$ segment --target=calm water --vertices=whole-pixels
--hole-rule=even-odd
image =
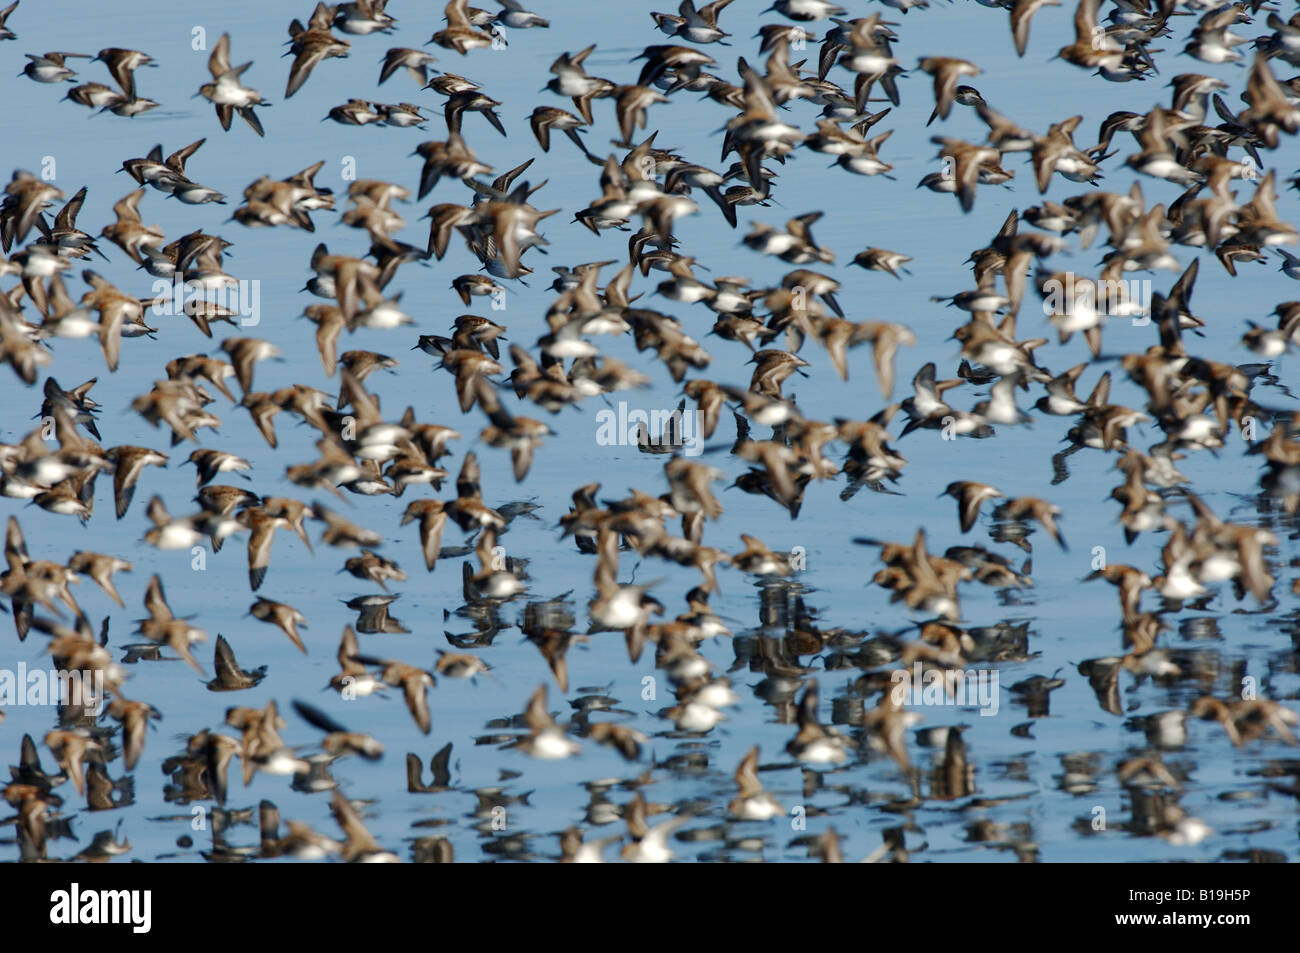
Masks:
[[[539,683],[548,684],[550,711],[570,718],[566,697],[517,626],[526,598],[502,606],[499,633],[478,651],[494,670],[473,682],[442,678],[431,695],[433,733],[421,735],[396,693],[349,702],[325,693],[341,628],[356,617],[341,603],[375,589],[339,571],[347,554],[279,533],[263,595],[299,607],[309,620],[305,658],[280,632],[245,615],[251,602],[241,536],[195,572],[188,551],[162,553],[142,543],[147,499],[158,492],[175,514],[192,510],[193,470],[179,466],[192,447],[175,447],[170,468],[147,470],[126,518],[114,522],[111,478],[99,479],[94,516],[87,525],[6,499],[0,508],[18,515],[34,558],[66,559],[77,548],[129,557],[135,572],[118,577],[125,611],[88,583],[75,594],[95,621],[108,615],[114,656],[130,643],[147,579],[160,572],[173,610],[230,641],[243,667],[268,666],[262,684],[239,694],[211,694],[181,661],[131,665],[126,691],[164,713],[134,772],[134,804],[90,815],[69,785],[60,788],[77,840],[51,840],[50,856],[70,857],[115,824],[133,846],[126,859],[201,860],[212,830],[192,831],[190,808],[166,802],[162,766],[199,729],[222,727],[226,706],[281,704],[287,744],[312,746],[320,734],[288,710],[292,698],[306,699],[387,746],[381,763],[344,759],[332,771],[347,796],[372,801],[366,821],[381,844],[409,859],[416,837],[446,836],[459,860],[558,856],[557,832],[577,823],[593,838],[623,832],[622,821],[594,827],[587,781],[606,778],[616,786],[597,796],[624,805],[641,777],[647,799],[694,815],[674,849],[682,859],[804,859],[801,839],[835,826],[850,860],[870,854],[900,824],[914,861],[1014,861],[1013,840],[1046,861],[1218,860],[1257,848],[1297,857],[1297,801],[1268,787],[1295,752],[1271,737],[1236,751],[1214,724],[1190,721],[1188,744],[1163,755],[1186,789],[1178,803],[1215,832],[1194,847],[1125,831],[1132,805],[1115,767],[1147,747],[1139,717],[1186,706],[1204,692],[1228,698],[1249,674],[1265,698],[1296,699],[1296,603],[1285,568],[1276,570],[1279,605],[1266,614],[1224,589],[1205,609],[1170,613],[1162,643],[1206,677],[1156,682],[1121,676],[1122,717],[1102,711],[1077,663],[1119,653],[1118,599],[1105,583],[1083,584],[1096,548],[1156,575],[1163,537],[1148,534],[1126,547],[1110,492],[1115,457],[1088,450],[1069,458],[1069,479],[1053,486],[1050,459],[1073,420],[1036,414],[1032,427],[999,428],[995,439],[948,442],[925,430],[894,443],[910,461],[894,496],[864,490],[842,501],[843,479],[810,485],[797,521],[768,499],[731,490],[703,542],[737,553],[745,531],[779,551],[803,547],[807,566],[794,580],[818,627],[865,635],[905,632],[915,619],[871,582],[878,556],[852,537],[908,540],[925,525],[932,552],[979,541],[1021,562],[1020,550],[988,540],[987,520],[962,537],[943,486],[963,477],[1058,503],[1069,552],[1034,534],[1033,588],[1009,593],[970,584],[962,588],[963,625],[1027,624],[1030,661],[999,663],[999,713],[983,718],[975,708],[923,707],[920,728],[964,724],[974,793],[944,800],[931,782],[929,749],[908,735],[921,798],[905,813],[889,807],[913,792],[896,763],[862,744],[862,757],[814,782],[784,750],[795,731],[792,706],[769,704],[754,644],[786,633],[760,624],[760,590],[749,576],[723,568],[713,606],[737,636],[700,647],[743,699],[708,735],[681,738],[655,713],[674,702],[650,649],[632,666],[618,633],[600,633],[569,651],[569,698],[605,693],[652,739],[638,765],[587,739],[579,758],[547,764],[475,739],[500,734]],[[264,173],[278,179],[323,158],[317,183],[344,192],[343,169],[416,188],[419,142],[444,138],[439,96],[418,91],[403,70],[377,89],[378,63],[389,46],[418,46],[443,24],[435,6],[393,2],[398,33],[351,38],[352,56],[322,63],[296,97],[283,101],[285,28],[308,4],[240,1],[139,6],[26,0],[8,23],[20,39],[0,45],[0,75],[15,77],[27,52],[145,49],[160,65],[136,73],[138,90],[163,106],[135,119],[96,115],[60,98],[68,87],[4,79],[2,167],[38,171],[52,160],[60,189],[90,189],[78,224],[97,234],[132,183],[116,169],[161,141],[165,154],[206,135],[188,175],[233,197],[230,206],[187,207],[150,189],[140,211],[170,239],[199,227],[232,240],[226,270],[261,283],[262,323],[243,332],[275,342],[285,356],[257,367],[259,391],[299,382],[331,391],[302,312],[313,244],[360,255],[366,238],[318,213],[316,236],[284,228],[250,230],[226,220],[244,187]],[[543,224],[549,255],[528,254],[534,278],[512,286],[504,313],[461,306],[448,284],[478,263],[459,241],[443,261],[402,268],[393,284],[418,326],[395,332],[359,331],[339,345],[394,355],[401,367],[367,379],[391,420],[409,403],[420,419],[457,426],[452,473],[468,449],[479,452],[487,503],[535,502],[537,519],[517,518],[501,544],[528,563],[530,600],[566,595],[583,632],[594,564],[554,529],[576,485],[598,479],[605,498],[665,490],[661,458],[595,441],[599,398],[559,415],[525,482],[515,484],[502,452],[480,445],[481,414],[460,417],[450,376],[411,344],[469,310],[508,324],[508,339],[529,348],[544,331],[551,266],[626,257],[626,233],[592,234],[571,218],[599,193],[597,174],[561,135],[543,155],[526,124],[536,104],[571,105],[539,90],[559,52],[599,44],[585,65],[592,74],[632,83],[642,46],[664,42],[641,3],[538,2],[552,29],[510,32],[508,51],[437,52],[437,66],[471,77],[498,101],[508,138],[467,114],[467,141],[498,173],[534,156],[535,206],[562,210]],[[815,237],[838,255],[832,273],[849,318],[906,322],[918,340],[899,354],[895,400],[927,360],[952,377],[959,351],[949,336],[966,315],[929,299],[972,287],[966,255],[989,241],[1009,210],[1039,203],[1026,153],[1006,156],[1012,188],[981,187],[973,214],[914,184],[937,167],[931,133],[980,141],[985,128],[968,108],[929,129],[931,79],[918,71],[900,81],[903,105],[880,124],[895,179],[854,177],[805,149],[779,170],[773,207],[740,209],[741,228],[730,231],[707,199],[675,229],[682,247],[716,275],[749,275],[754,286],[775,285],[790,267],[739,245],[749,225],[822,209]],[[1005,14],[964,1],[899,15],[897,57],[909,67],[919,55],[962,55],[984,68],[976,83],[988,102],[1029,130],[1083,112],[1077,143],[1085,148],[1108,113],[1169,102],[1163,83],[1182,70],[1222,76],[1235,105],[1245,71],[1174,58],[1191,21],[1163,42],[1159,79],[1116,85],[1047,58],[1072,39],[1071,8],[1045,8],[1035,18],[1027,57],[1015,58]],[[463,614],[459,559],[424,573],[415,526],[397,524],[416,487],[401,499],[353,497],[329,505],[386,536],[382,551],[410,573],[392,610],[411,633],[361,636],[363,651],[430,667],[436,650],[476,628]],[[176,355],[217,350],[186,318],[160,318],[157,339],[126,340],[118,373],[108,374],[95,341],[57,341],[53,372],[65,387],[96,375],[104,446],[167,443],[128,406]],[[1221,361],[1254,362],[1238,338],[1296,288],[1274,265],[1245,265],[1235,281],[1205,254],[1194,308],[1209,324],[1187,347]],[[254,492],[318,500],[282,478],[287,464],[314,459],[315,431],[279,416],[280,449],[269,449],[245,412],[217,399],[223,429],[202,442],[249,458]],[[866,347],[852,352],[849,381],[836,377],[821,347],[803,348],[811,376],[786,383],[807,418],[868,417],[883,405]],[[211,43],[229,31],[234,62],[255,61],[243,80],[271,99],[262,140],[239,120],[223,134],[207,101],[190,97],[207,78],[207,52],[191,49],[197,26]],[[1235,435],[1223,452],[1191,454],[1179,467],[1220,517],[1255,523],[1258,467]],[[726,110],[686,92],[649,112],[659,145],[716,168]],[[807,818],[724,825],[736,763],[758,743],[764,787]],[[649,306],[677,315],[714,356],[708,379],[744,385],[750,372],[744,347],[708,337],[712,313],[653,297],[658,272],[633,282]],[[334,835],[327,795],[292,792],[287,778],[258,775],[246,789],[233,773],[228,807],[275,800],[282,814]],[[320,119],[350,97],[416,101],[435,110],[427,130],[342,126]],[[681,388],[626,339],[600,338],[602,350],[653,376],[653,390],[614,395],[644,409],[675,406]],[[721,17],[734,46],[706,48],[732,80],[737,56],[755,57],[761,3],[738,0]],[[790,652],[820,683],[824,724],[848,711],[860,669]],[[621,579],[663,580],[655,591],[674,616],[696,572],[623,554]],[[404,753],[424,758],[452,743],[452,791],[406,794]],[[15,763],[23,733],[39,739],[55,724],[54,708],[11,707],[0,727],[0,749]],[[6,443],[27,434],[41,393],[0,371]],[[906,281],[847,266],[869,244],[913,255]],[[84,262],[128,292],[149,295],[151,280],[105,240],[109,262]],[[1066,681],[1036,718],[1007,689],[1026,677],[1056,673]],[[446,179],[424,203],[405,205],[402,240],[423,244],[426,205],[468,198]],[[5,666],[44,664],[43,636],[0,641]],[[1105,335],[1110,353],[1155,344],[1155,330],[1115,322]],[[603,157],[617,133],[611,101],[597,101],[589,147]],[[1056,372],[1089,357],[1081,338],[1059,347],[1054,339],[1038,360]],[[724,452],[734,433],[726,412],[708,459],[734,479],[745,465]],[[1103,187],[1126,192],[1133,176],[1121,164],[1132,140],[1120,136]],[[1093,274],[1101,252],[1072,243],[1057,265]],[[1299,555],[1291,524],[1274,522],[1277,568]],[[497,787],[511,799],[498,829],[474,792]],[[1052,332],[1032,299],[1020,311],[1020,338]],[[1117,373],[1111,400],[1137,408],[1145,396]],[[1176,185],[1144,178],[1147,205],[1176,199]],[[1274,407],[1294,406],[1284,389],[1259,385],[1255,398]],[[788,119],[811,132],[818,107],[793,103]],[[79,60],[80,81],[109,81],[102,65]],[[1046,197],[1058,201],[1083,189],[1056,176]],[[1291,175],[1292,143],[1264,159]],[[1151,425],[1129,435],[1143,449],[1163,436]],[[255,826],[228,831],[229,844],[255,844]],[[967,386],[954,402],[968,408],[987,391]],[[1274,367],[1282,385],[1294,382],[1292,359]],[[1292,192],[1278,200],[1283,219],[1297,212]],[[658,675],[656,699],[643,698],[644,677]],[[1079,393],[1092,389],[1101,365],[1085,371]],[[212,643],[195,651],[210,677]],[[740,837],[762,838],[761,852],[735,844]],[[1066,772],[1090,775],[1090,784],[1065,784]],[[882,8],[854,1],[853,16]],[[1108,829],[1090,829],[1100,807]],[[0,857],[19,855],[7,836]],[[449,526],[444,546],[463,541]]]

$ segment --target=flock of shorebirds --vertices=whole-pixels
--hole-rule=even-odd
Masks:
[[[1203,248],[1229,272],[1278,250],[1283,271],[1300,280],[1296,228],[1279,217],[1269,156],[1300,129],[1300,50],[1300,13],[1285,21],[1263,2],[1114,0],[1080,0],[1061,60],[1118,83],[1156,74],[1155,44],[1192,25],[1184,53],[1207,64],[1242,63],[1246,77],[1235,112],[1226,81],[1190,72],[1174,77],[1169,104],[1107,116],[1092,147],[1075,144],[1082,117],[1024,130],[967,84],[981,68],[955,56],[922,56],[912,68],[894,54],[904,29],[878,12],[856,17],[829,0],[776,0],[756,54],[724,63],[726,0],[698,8],[684,0],[676,13],[649,13],[668,41],[644,47],[639,72],[614,81],[587,72],[590,47],[555,58],[545,88],[565,105],[538,105],[528,122],[543,153],[558,132],[577,150],[558,160],[592,166],[600,191],[567,225],[628,232],[627,259],[557,266],[544,328],[468,314],[414,344],[449,374],[435,420],[381,405],[366,378],[398,363],[382,353],[338,349],[342,333],[430,324],[403,311],[398,274],[407,263],[440,261],[462,243],[483,267],[450,282],[465,307],[488,304],[533,271],[549,209],[535,207],[531,160],[500,175],[471,148],[466,134],[508,131],[479,81],[434,69],[427,50],[394,46],[383,55],[379,84],[404,74],[444,100],[445,137],[418,145],[408,183],[351,180],[340,224],[365,231],[360,256],[315,245],[306,289],[323,371],[338,391],[265,378],[276,344],[236,332],[205,352],[176,356],[130,408],[170,437],[171,447],[103,446],[92,379],[66,389],[51,373],[63,339],[98,338],[108,373],[128,348],[180,336],[153,316],[170,298],[142,297],[83,266],[80,299],[63,274],[114,247],[151,276],[185,283],[184,313],[206,338],[241,315],[227,304],[240,279],[223,270],[228,238],[198,229],[170,239],[141,215],[153,192],[196,206],[228,200],[187,170],[205,140],[121,162],[136,184],[98,235],[77,225],[85,195],[15,170],[0,207],[0,357],[26,385],[42,384],[39,426],[0,449],[3,496],[84,522],[93,518],[97,477],[111,475],[116,519],[128,517],[137,485],[186,449],[198,479],[197,511],[178,515],[154,494],[143,543],[164,550],[219,549],[243,533],[252,592],[267,581],[277,531],[348,552],[343,570],[383,591],[349,601],[360,620],[343,632],[331,688],[350,700],[396,689],[422,733],[432,732],[440,680],[483,676],[502,605],[524,600],[519,626],[549,670],[509,730],[490,740],[537,759],[568,759],[592,741],[643,767],[651,740],[601,695],[578,698],[568,724],[552,716],[547,687],[568,693],[567,648],[597,632],[623,633],[633,664],[649,649],[677,696],[659,715],[672,737],[706,737],[741,698],[698,650],[702,642],[733,634],[709,605],[723,568],[761,580],[764,624],[782,632],[748,658],[769,702],[798,727],[785,752],[799,764],[830,771],[880,752],[894,761],[918,805],[923,774],[909,752],[918,713],[894,688],[897,669],[954,670],[1031,657],[1024,627],[964,625],[963,587],[1031,587],[1032,566],[977,544],[930,552],[924,527],[910,540],[857,539],[897,608],[900,631],[878,636],[821,628],[794,587],[792,558],[747,533],[738,552],[705,543],[706,527],[724,511],[713,487],[724,480],[797,519],[808,486],[845,477],[844,498],[901,482],[907,462],[895,444],[918,429],[937,439],[978,439],[1030,421],[1019,396],[1038,389],[1037,412],[1075,419],[1055,466],[1085,448],[1113,457],[1121,478],[1111,495],[1126,537],[1165,533],[1161,567],[1107,563],[1090,574],[1119,591],[1120,651],[1079,666],[1105,711],[1121,715],[1121,676],[1172,681],[1194,676],[1160,640],[1171,614],[1219,599],[1277,605],[1273,531],[1216,514],[1177,467],[1192,452],[1250,453],[1263,461],[1258,510],[1288,520],[1300,502],[1300,414],[1256,403],[1251,390],[1300,339],[1300,301],[1278,304],[1276,327],[1251,325],[1241,341],[1261,362],[1238,366],[1195,352],[1192,298]],[[918,71],[933,79],[933,123],[970,107],[989,129],[982,143],[935,136],[941,167],[920,185],[955,197],[954,217],[974,208],[980,188],[1008,182],[1007,155],[1027,152],[1040,195],[1060,176],[1082,189],[1013,214],[972,254],[973,288],[940,300],[967,313],[953,378],[928,362],[894,404],[894,356],[918,340],[906,323],[848,318],[810,211],[780,225],[746,222],[756,267],[790,271],[762,285],[742,276],[707,278],[673,233],[683,215],[717,216],[727,228],[768,206],[787,163],[817,151],[849,175],[889,176],[886,120],[901,120],[899,79]],[[9,515],[1,582],[20,641],[37,632],[60,670],[100,672],[108,695],[104,717],[68,707],[43,740],[55,770],[28,736],[5,793],[21,859],[43,860],[66,830],[70,787],[95,810],[124,804],[153,719],[146,671],[128,672],[109,650],[109,619],[94,625],[71,591],[86,575],[118,606],[131,555],[78,551],[60,563],[56,539],[26,539],[18,517]],[[318,744],[286,744],[288,725],[273,700],[264,708],[235,706],[166,761],[169,802],[215,804],[213,860],[280,856],[394,861],[329,774],[339,757],[382,758],[384,745],[312,704],[292,702]],[[679,430],[639,428],[639,449],[667,461],[621,499],[591,482],[574,490],[556,543],[594,556],[593,596],[581,621],[566,598],[533,601],[523,563],[498,545],[512,522],[541,506],[485,501],[480,468],[498,460],[522,483],[553,429],[521,411],[531,402],[549,414],[618,391],[640,391],[651,377],[601,351],[600,339],[630,334],[647,362],[662,361],[710,440],[731,410],[737,473],[683,453]],[[1144,832],[1192,845],[1210,832],[1176,803],[1183,782],[1159,754],[1184,742],[1189,718],[1218,722],[1232,746],[1295,740],[1296,712],[1276,700],[1219,693],[1146,718],[1150,750],[1117,766]],[[399,525],[416,524],[426,572],[447,556],[477,555],[462,566],[465,610],[488,635],[423,659],[413,642],[358,638],[409,631],[391,613],[390,585],[409,582],[371,505],[340,512],[355,497],[407,497]],[[563,861],[597,861],[617,841],[626,860],[669,861],[691,813],[646,801],[647,771],[622,806],[605,797],[616,782],[592,782],[591,826],[625,820],[626,835],[592,840],[576,825],[558,836]],[[884,406],[867,419],[811,420],[782,389],[811,342],[847,380],[854,349],[867,344]],[[397,31],[384,0],[355,0],[292,21],[286,99],[365,36]],[[135,75],[155,59],[140,50],[30,54],[23,75],[38,83],[78,83],[78,59],[101,61],[113,83],[81,82],[66,94],[75,104],[129,118],[157,107]],[[317,459],[285,462],[284,476],[306,499],[223,482],[252,465],[219,437],[221,405],[249,416],[272,449],[281,412],[319,431]],[[345,197],[315,182],[324,162],[248,185],[231,218],[239,226],[309,231]],[[1065,548],[1059,506],[970,479],[947,486],[966,534],[989,503],[993,539],[1029,555],[1038,529]],[[511,31],[550,26],[512,0],[493,13],[453,0],[429,43],[485,67]],[[295,791],[330,791],[341,840],[294,820],[282,834],[277,806],[226,807],[234,760],[246,785],[257,772],[291,777]],[[264,101],[228,33],[213,43],[201,95],[227,131],[236,115],[262,137]],[[127,663],[176,655],[203,673],[193,649],[209,635],[170,601],[154,574]],[[724,170],[688,161],[651,129],[677,98],[701,94],[718,106]],[[738,764],[725,837],[742,844],[790,809],[764,789],[757,746]],[[927,796],[957,800],[975,792],[960,728],[923,737],[941,750]],[[811,664],[862,669],[849,733],[827,724]],[[1081,334],[1090,360],[1048,371],[1052,340],[1020,337],[1016,326],[1029,289],[1039,292],[1061,348]],[[351,99],[325,117],[341,124],[437,125],[427,105]],[[699,571],[682,607],[651,585],[620,581],[628,554]],[[748,384],[712,381],[695,304],[713,312],[712,335],[755,365]],[[275,673],[241,667],[225,637],[216,638],[211,691],[245,691]],[[257,595],[250,616],[277,627],[302,651],[309,612]],[[1056,0],[979,0],[1009,15],[1014,51],[1024,56],[1034,13]],[[431,783],[417,754],[406,755],[408,791],[449,790],[450,744],[433,757]],[[1074,239],[1107,246],[1097,279],[1049,263]],[[1107,192],[1101,178],[1122,169],[1179,187],[1175,201],[1148,206],[1141,184]],[[434,193],[427,244],[407,244],[397,203]],[[1150,322],[1147,348],[1119,354],[1102,346],[1108,320]],[[850,263],[906,281],[908,254],[869,246]],[[603,99],[612,100],[619,137],[611,154],[583,137]],[[1132,295],[1128,274],[1176,271],[1167,293]],[[1111,374],[1121,372],[1147,395],[1141,407],[1110,402]],[[795,839],[824,860],[841,859],[835,828]],[[435,835],[414,842],[413,860],[451,860],[451,842]],[[1011,689],[1041,705],[1062,680],[1037,676]],[[78,856],[101,859],[130,849],[107,831]],[[870,859],[905,860],[910,852],[900,826]],[[16,39],[23,12],[16,1],[0,12],[0,39]],[[231,845],[224,836],[243,820],[261,826],[255,846]],[[1267,10],[1267,32],[1251,41],[1234,32]],[[1140,423],[1164,436],[1145,450],[1129,440]],[[1295,762],[1271,786],[1300,794]],[[483,818],[510,796],[478,791]],[[989,831],[1026,859],[1035,846]],[[449,521],[468,542],[443,547]],[[926,0],[883,0],[902,14]],[[649,290],[678,313],[655,310]],[[460,467],[439,465],[459,447]]]

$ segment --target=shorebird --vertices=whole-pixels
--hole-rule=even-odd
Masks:
[[[972,63],[965,60],[949,57],[938,57],[932,56],[920,59],[918,65],[921,70],[931,75],[934,81],[935,111],[940,119],[947,119],[956,96],[957,89],[962,77],[979,75],[982,71]]]
[[[787,745],[787,751],[801,762],[812,764],[841,764],[848,760],[850,749],[849,740],[835,729],[822,726],[818,718],[819,690],[817,680],[810,680],[798,702],[796,713],[799,731]]]
[[[471,50],[492,47],[494,43],[493,35],[471,25],[467,0],[450,0],[444,11],[444,18],[448,26],[434,34],[430,42],[465,55]]]
[[[383,60],[378,84],[382,85],[400,68],[404,68],[415,82],[422,88],[429,82],[428,67],[430,63],[436,62],[436,56],[421,50],[394,46],[387,51]]]
[[[668,838],[691,820],[690,814],[680,815],[650,827],[647,822],[649,812],[643,794],[638,791],[636,799],[625,807],[624,815],[628,829],[630,841],[621,851],[622,858],[629,863],[668,863],[676,856],[668,846]]]
[[[432,721],[427,695],[428,689],[437,685],[434,676],[426,670],[397,661],[379,659],[358,654],[350,657],[356,662],[381,667],[381,681],[386,685],[402,688],[407,706],[421,733],[427,734],[431,731]],[[349,686],[357,698],[364,693],[356,690],[356,681]]]
[[[522,718],[530,733],[510,745],[539,760],[561,760],[581,752],[581,745],[567,737],[566,731],[557,724],[546,710],[547,687],[543,684],[533,692]]]
[[[957,501],[960,526],[963,533],[970,532],[978,518],[980,508],[985,501],[1004,497],[1003,493],[993,486],[973,481],[958,481],[948,485],[943,494],[953,497]]]
[[[267,671],[266,665],[247,671],[241,668],[227,640],[222,635],[218,635],[214,651],[214,665],[215,677],[206,684],[210,691],[236,691],[254,687],[264,679]]]
[[[677,36],[690,42],[700,44],[718,43],[730,34],[719,29],[717,22],[720,14],[733,0],[716,0],[696,9],[693,0],[682,0],[677,15],[658,13],[650,13],[661,31],[671,36]]]
[[[282,630],[300,651],[307,655],[307,650],[298,631],[299,626],[306,628],[306,619],[300,611],[286,604],[260,597],[249,609],[249,614],[260,621],[274,624]]]
[[[48,52],[42,55],[24,54],[30,62],[24,68],[23,73],[33,80],[43,83],[54,83],[64,81],[73,81],[76,75],[75,71],[65,65],[68,58],[91,58],[89,54],[61,52]]]
[[[19,5],[20,0],[15,0],[6,7],[0,10],[0,40],[6,40],[15,39],[18,37],[5,25],[8,18]]]
[[[294,56],[286,86],[285,99],[290,98],[300,89],[316,66],[324,59],[334,57],[346,57],[350,50],[350,42],[333,35],[330,31],[333,24],[334,8],[319,2],[306,27],[296,19],[290,22],[289,30],[291,41],[290,51]]]
[[[237,112],[260,137],[265,135],[261,122],[254,110],[253,106],[268,105],[257,91],[242,85],[240,80],[243,73],[252,65],[251,61],[233,68],[230,61],[230,36],[224,32],[211,52],[208,65],[213,81],[200,87],[199,94],[213,103],[223,130],[229,131],[233,113]]]
[[[167,454],[149,448],[124,445],[112,448],[106,452],[105,457],[114,465],[114,495],[116,515],[119,520],[125,515],[133,498],[136,485],[146,466],[156,466],[165,467],[169,459]]]
[[[759,747],[755,744],[741,761],[735,773],[734,778],[739,788],[738,796],[731,801],[728,807],[728,813],[739,820],[754,821],[764,821],[786,813],[779,801],[764,789],[758,777],[758,763]]]

